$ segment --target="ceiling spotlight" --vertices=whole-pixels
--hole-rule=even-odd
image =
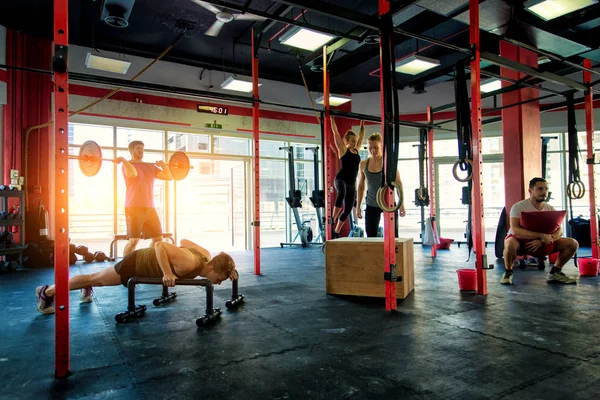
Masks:
[[[126,18],[125,19],[125,14],[127,10],[119,5],[114,4],[112,5],[107,5],[106,8],[108,15],[103,20],[109,25],[116,28],[124,28],[128,26],[128,22]]]

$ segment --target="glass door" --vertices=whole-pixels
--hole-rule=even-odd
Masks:
[[[245,249],[246,243],[247,200],[245,191],[246,183],[246,161],[240,160],[205,158],[194,157],[190,159],[191,169],[186,179],[175,182],[175,227],[177,240],[186,239],[193,241],[206,248],[213,253],[238,249]]]

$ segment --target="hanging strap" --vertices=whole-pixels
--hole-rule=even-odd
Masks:
[[[381,17],[381,73],[384,84],[388,84],[391,89],[382,91],[384,109],[383,132],[384,145],[383,146],[385,166],[383,174],[382,185],[378,191],[376,196],[378,205],[384,212],[394,212],[402,206],[404,201],[403,197],[402,188],[395,182],[399,152],[400,133],[399,114],[399,104],[396,79],[393,35],[393,24],[391,15],[387,14]],[[399,199],[394,207],[390,207],[386,204],[385,197],[388,188],[396,189]]]
[[[465,70],[464,62],[460,62],[455,65],[455,95],[457,130],[458,158],[453,167],[453,174],[455,179],[460,182],[466,182],[472,180],[472,161],[471,144],[472,130],[470,116],[470,108]],[[457,168],[464,172],[468,172],[466,178],[459,178]]]
[[[429,205],[430,201],[429,197],[428,190],[425,184],[425,166],[425,159],[427,148],[427,129],[421,128],[420,130],[418,150],[419,166],[419,188],[415,190],[415,203],[417,206],[424,207]]]
[[[569,167],[569,178],[567,188],[567,194],[570,199],[581,199],[585,194],[585,186],[580,177],[579,158],[580,149],[579,145],[577,128],[576,124],[575,109],[573,94],[565,95],[567,100],[568,134],[568,145]]]

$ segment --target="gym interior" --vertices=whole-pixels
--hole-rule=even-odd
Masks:
[[[0,217],[0,363],[1,399],[68,398],[165,399],[175,398],[376,399],[388,396],[415,399],[590,399],[600,383],[598,229],[595,189],[595,142],[600,134],[594,87],[600,73],[600,4],[595,0],[321,0],[209,0],[46,0],[4,0],[0,5]],[[115,158],[130,159],[129,143],[143,141],[145,163],[166,162],[175,179],[154,181],[152,196],[165,242],[179,245],[183,238],[198,243],[213,255],[226,251],[234,260],[239,279],[216,285],[205,279],[186,280],[168,288],[152,278],[133,278],[129,287],[94,287],[91,301],[82,302],[78,291],[69,291],[68,277],[97,273],[123,260],[127,242],[126,179]],[[371,156],[366,139],[376,131],[383,134],[382,217],[377,238],[365,238],[365,221],[352,212],[337,239],[333,239],[335,177],[341,166],[332,132],[332,117],[341,135],[365,122],[364,139],[357,151],[363,161]],[[529,197],[529,180],[543,176],[548,186],[547,202],[563,213],[562,237],[575,239],[580,247],[561,267],[576,284],[549,284],[547,278],[557,263],[556,253],[516,259],[512,285],[500,284],[505,272],[504,247],[512,204]],[[55,315],[42,315],[35,309],[37,287],[56,282]],[[146,248],[153,242],[143,235],[137,249]],[[402,190],[392,185],[396,171],[400,173]],[[314,35],[294,40],[303,30]]]

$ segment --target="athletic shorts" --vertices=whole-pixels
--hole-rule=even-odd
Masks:
[[[126,207],[125,212],[127,228],[127,237],[136,239],[143,238],[162,237],[162,231],[160,221],[155,208],[149,207]]]
[[[122,284],[127,288],[127,283],[129,279],[136,276],[136,255],[137,251],[134,251],[127,255],[121,260],[114,265],[115,271],[120,275]]]
[[[527,250],[525,246],[528,242],[533,241],[530,239],[520,239],[516,237],[512,234],[508,234],[505,239],[506,240],[512,237],[519,241],[520,245],[517,251],[517,255],[521,256],[524,255],[530,255],[540,257],[555,253],[556,242],[553,242],[544,246],[540,248],[535,252],[531,253]]]

